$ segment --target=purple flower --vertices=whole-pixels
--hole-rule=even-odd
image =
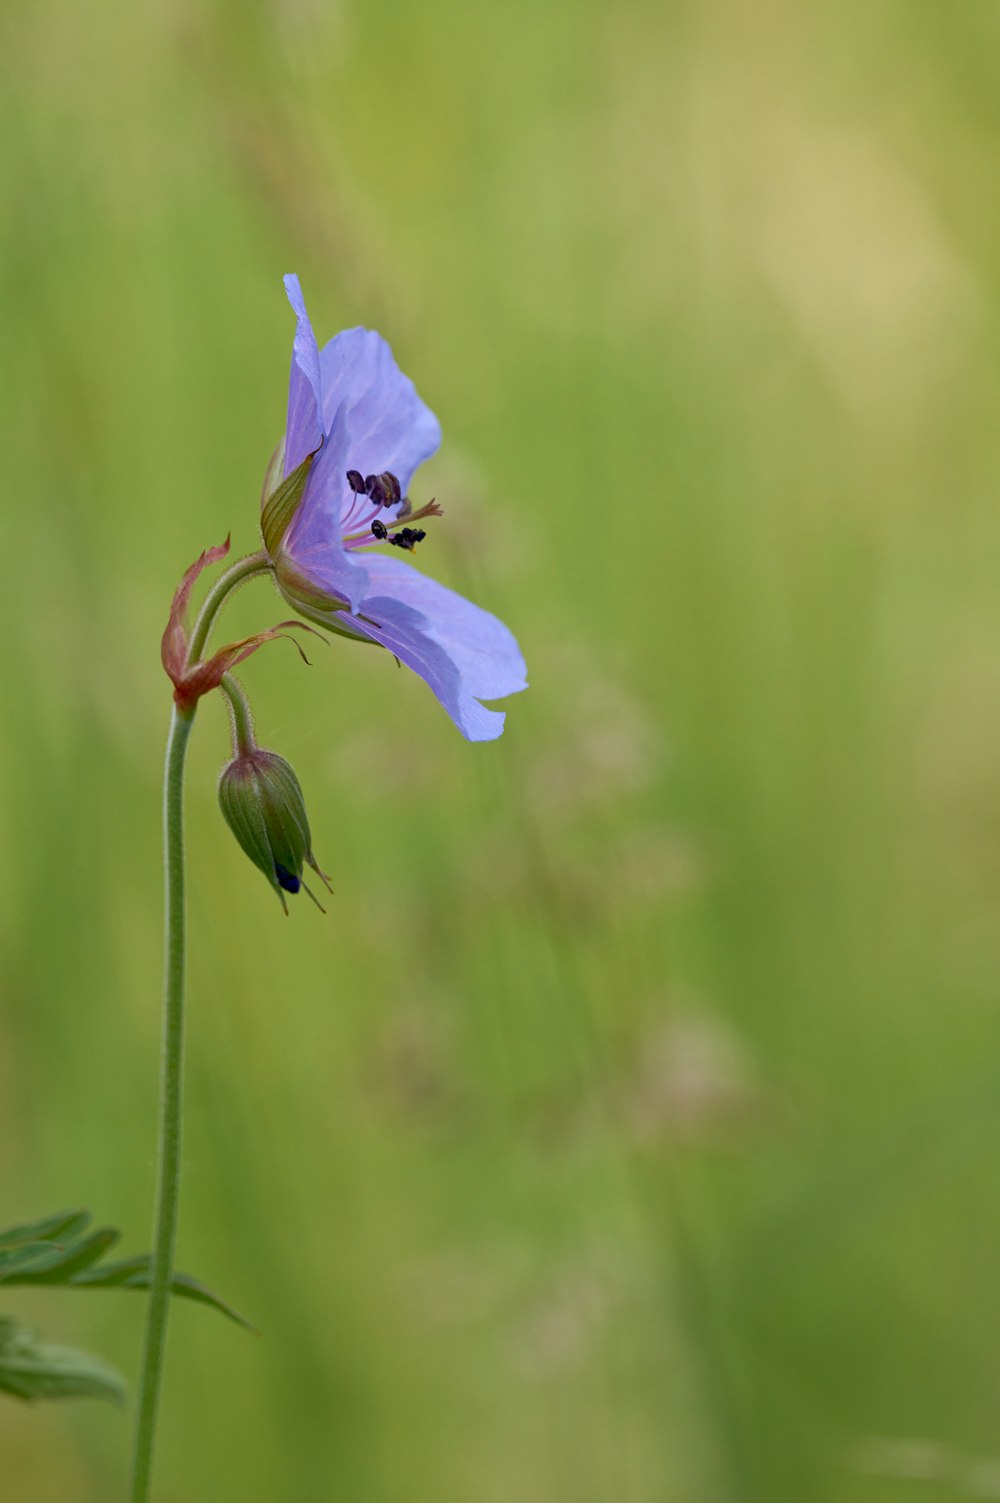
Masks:
[[[497,618],[419,572],[403,557],[427,536],[420,523],[443,514],[434,500],[418,508],[406,495],[414,472],[440,446],[440,425],[395,363],[388,344],[376,333],[359,327],[342,332],[319,351],[296,275],[283,279],[297,321],[290,380],[286,434],[267,475],[262,528],[279,587],[292,606],[308,619],[334,632],[382,645],[425,680],[464,735],[471,740],[492,740],[502,733],[505,715],[482,705],[526,688],[525,665],[514,637]]]

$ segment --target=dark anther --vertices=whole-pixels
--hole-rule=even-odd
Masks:
[[[280,886],[286,891],[295,894],[301,889],[301,879],[288,871],[278,863],[275,863],[275,873]]]
[[[388,535],[386,525],[378,519],[374,519],[371,523],[371,529],[372,533],[377,540],[384,541]]]
[[[426,532],[421,529],[414,529],[405,526],[402,530],[394,534],[389,539],[390,543],[409,551],[413,549],[416,543],[421,542],[426,536]]]
[[[386,506],[393,505],[401,499],[401,488],[397,477],[391,472],[383,472],[377,475],[371,474],[365,477],[364,487],[369,497],[374,501],[377,506]]]
[[[346,472],[346,477],[349,485],[352,491],[357,494],[361,494],[365,493],[366,487],[364,478],[359,471],[351,469]]]

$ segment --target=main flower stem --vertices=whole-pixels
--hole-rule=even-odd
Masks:
[[[163,804],[165,877],[165,950],[157,1182],[151,1270],[134,1440],[130,1503],[147,1503],[151,1482],[156,1421],[164,1358],[177,1223],[181,1165],[185,944],[183,794],[186,753],[196,706],[183,709],[174,705],[166,751]],[[266,555],[260,552],[235,562],[216,582],[204,602],[191,636],[188,657],[189,665],[202,659],[215,620],[229,594],[243,581],[270,568]]]
[[[187,744],[194,721],[194,710],[183,711],[174,707],[166,752],[163,811],[165,863],[165,956],[158,1165],[153,1253],[141,1373],[141,1383],[134,1441],[131,1503],[146,1503],[151,1480],[155,1426],[163,1364],[180,1186],[185,955],[183,784]]]

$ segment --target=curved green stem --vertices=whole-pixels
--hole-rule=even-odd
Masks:
[[[269,572],[272,566],[266,553],[262,550],[236,561],[219,577],[206,597],[197,617],[190,639],[187,661],[189,665],[196,663],[203,657],[208,638],[219,611],[233,589],[254,575]]]
[[[254,749],[256,744],[252,716],[248,699],[240,681],[231,674],[225,674],[221,681],[220,687],[227,699],[229,705],[233,740],[234,755],[243,756]]]
[[[183,781],[187,744],[194,721],[194,709],[186,712],[174,707],[167,746],[164,787],[165,897],[165,962],[156,1215],[139,1400],[134,1441],[131,1503],[146,1503],[151,1479],[155,1426],[164,1354],[179,1192],[182,1113],[183,1008],[184,998],[185,946],[183,818]]]
[[[174,705],[167,745],[163,805],[165,874],[165,958],[156,1205],[150,1280],[133,1451],[130,1503],[147,1503],[151,1482],[156,1422],[164,1358],[178,1214],[181,1159],[185,947],[183,793],[186,753],[196,707],[183,709]],[[200,661],[219,611],[232,590],[247,579],[271,568],[263,551],[237,561],[216,582],[201,608],[189,644],[188,663]],[[249,708],[239,685],[236,692],[249,729]]]

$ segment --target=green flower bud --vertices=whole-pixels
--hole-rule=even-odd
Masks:
[[[252,747],[238,755],[224,767],[219,783],[219,801],[224,818],[247,856],[264,873],[287,911],[286,893],[295,894],[302,888],[317,901],[302,879],[304,865],[310,865],[329,889],[329,883],[312,856],[310,831],[301,787],[291,765],[277,754]]]

